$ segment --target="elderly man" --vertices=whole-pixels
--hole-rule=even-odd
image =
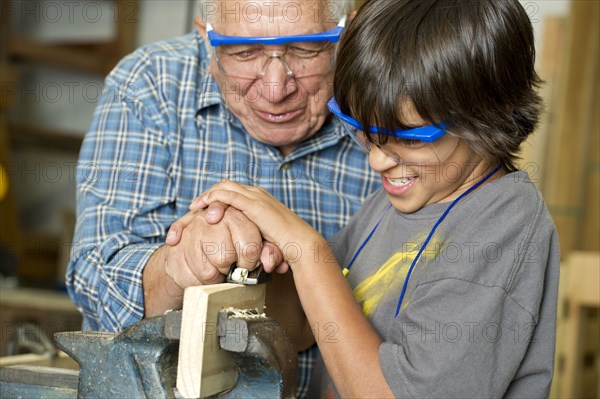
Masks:
[[[379,183],[368,167],[368,159],[327,111],[326,104],[332,93],[335,47],[345,18],[351,10],[350,1],[330,0],[294,1],[200,1],[202,17],[196,20],[197,32],[144,47],[123,59],[107,78],[104,92],[81,150],[77,176],[78,192],[77,224],[67,278],[68,291],[84,316],[85,329],[116,331],[143,318],[181,307],[185,287],[222,282],[232,261],[252,270],[258,260],[278,262],[268,256],[272,246],[263,242],[257,229],[236,210],[219,208],[197,213],[187,213],[192,198],[225,178],[264,187],[327,237],[338,231]],[[278,319],[283,308],[300,304],[283,304],[276,302],[277,290],[293,288],[290,279],[283,274],[269,285],[268,310]],[[299,380],[306,381],[308,371],[300,367]],[[299,256],[318,256],[318,247],[314,253]],[[206,222],[216,216],[217,223]],[[302,383],[297,394],[304,393]],[[170,226],[178,220],[167,237]],[[300,349],[307,343],[297,342]]]

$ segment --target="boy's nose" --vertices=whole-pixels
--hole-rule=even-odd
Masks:
[[[396,161],[386,154],[379,148],[373,145],[369,153],[369,163],[372,169],[378,172],[382,172],[398,165]]]

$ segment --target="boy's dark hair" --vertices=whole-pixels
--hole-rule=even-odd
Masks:
[[[534,70],[535,52],[533,29],[528,16],[517,0],[367,0],[346,30],[339,46],[334,84],[335,97],[342,111],[356,118],[363,126],[374,125],[390,128],[406,128],[400,105],[403,101],[411,100],[420,116],[431,123],[445,121],[453,133],[467,140],[476,152],[502,164],[509,171],[516,170],[515,162],[520,145],[535,128],[542,108],[542,100],[536,91],[542,82]],[[373,134],[370,138],[383,145],[390,136]]]

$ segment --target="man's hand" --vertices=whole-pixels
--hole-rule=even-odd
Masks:
[[[189,286],[223,281],[231,265],[220,256],[215,256],[214,248],[207,252],[208,247],[201,244],[209,242],[222,242],[226,238],[230,249],[236,248],[235,256],[228,259],[230,263],[234,257],[240,266],[252,269],[256,266],[255,257],[243,251],[244,245],[235,245],[231,243],[248,243],[249,248],[261,243],[260,259],[267,272],[275,271],[282,274],[274,276],[273,281],[267,284],[266,302],[267,306],[266,313],[277,320],[286,330],[293,331],[290,337],[298,350],[303,350],[311,346],[314,342],[310,328],[302,309],[291,274],[285,274],[289,269],[288,263],[283,262],[283,255],[276,244],[268,242],[263,242],[257,227],[238,210],[222,203],[214,202],[205,210],[192,211],[173,223],[167,236],[166,244],[157,250],[148,263],[143,273],[143,278],[145,305],[145,318],[162,314],[169,309],[181,309],[183,302],[183,290]],[[192,245],[191,257],[204,257],[206,261],[189,265],[185,247]],[[194,248],[199,251],[194,254]]]
[[[258,230],[255,225],[243,213],[220,202],[216,202],[211,204],[206,210],[202,212],[207,223],[211,225],[217,224],[222,221],[233,224],[237,222],[241,224],[235,229],[231,230],[234,244],[239,242],[234,239],[241,239],[239,243],[246,242],[249,247],[257,243],[261,243],[261,249],[259,257],[266,271],[269,272],[286,273],[289,269],[287,263],[282,262],[283,256],[278,246],[270,242],[256,241],[256,237],[251,237],[247,232],[257,232]],[[192,211],[182,217],[172,224],[167,235],[166,244],[170,246],[176,246],[180,243],[185,229],[192,224],[198,213],[197,211]],[[235,248],[237,257],[238,266],[249,270],[253,270],[257,263],[249,264],[245,258],[244,246],[236,244]],[[234,217],[228,222],[224,218],[226,215]],[[239,237],[236,233],[240,233]],[[242,237],[245,233],[246,237]]]
[[[233,262],[237,262],[239,266],[251,270],[255,268],[259,259],[268,265],[279,265],[283,262],[281,254],[273,244],[264,244],[258,228],[235,208],[224,209],[221,220],[213,225],[206,221],[208,210],[192,211],[175,222],[171,231],[177,231],[174,238],[172,233],[167,239],[168,243],[160,248],[152,255],[143,272],[143,282],[146,317],[162,314],[169,309],[179,309],[182,305],[184,289],[191,286],[219,283],[223,282]]]
[[[275,271],[279,273],[286,273],[290,267],[283,260],[283,255],[276,245],[263,241],[258,228],[240,211],[222,204],[214,204],[207,209],[191,211],[175,222],[171,227],[167,236],[166,244],[159,248],[151,257],[143,271],[142,278],[144,289],[144,312],[146,317],[159,315],[170,309],[180,309],[183,304],[183,291],[188,287],[207,284],[214,284],[223,282],[233,262],[237,262],[238,266],[251,270],[255,269],[259,259],[267,272]]]
[[[168,245],[173,246],[177,245],[180,241],[183,230],[187,227],[193,219],[190,212],[172,224],[167,235],[166,242]],[[209,224],[214,224],[218,223],[223,219],[225,212],[229,206],[220,202],[215,202],[209,206],[204,214],[206,222]]]
[[[170,246],[167,251],[165,266],[167,273],[182,289],[191,286],[202,284],[213,284],[223,282],[232,264],[237,261],[238,266],[250,270],[255,268],[262,252],[263,244],[261,235],[257,227],[235,208],[228,208],[225,212],[222,220],[215,224],[209,224],[206,220],[206,211],[191,212],[182,217],[175,223],[177,231],[181,231],[181,237],[176,245]]]

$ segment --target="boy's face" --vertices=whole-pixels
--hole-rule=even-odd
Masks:
[[[374,145],[369,154],[369,161],[372,168],[381,174],[383,186],[391,203],[395,208],[404,213],[412,213],[430,204],[448,202],[453,200],[477,182],[481,176],[488,172],[490,167],[489,163],[473,151],[465,140],[446,134],[434,143],[438,153],[445,153],[442,158],[433,159],[433,162],[402,162],[401,159],[415,159],[413,152],[418,151],[390,139],[384,146],[385,152]],[[428,124],[415,112],[408,109],[401,113],[407,124],[418,126]],[[395,160],[387,154],[393,153],[397,155]]]

